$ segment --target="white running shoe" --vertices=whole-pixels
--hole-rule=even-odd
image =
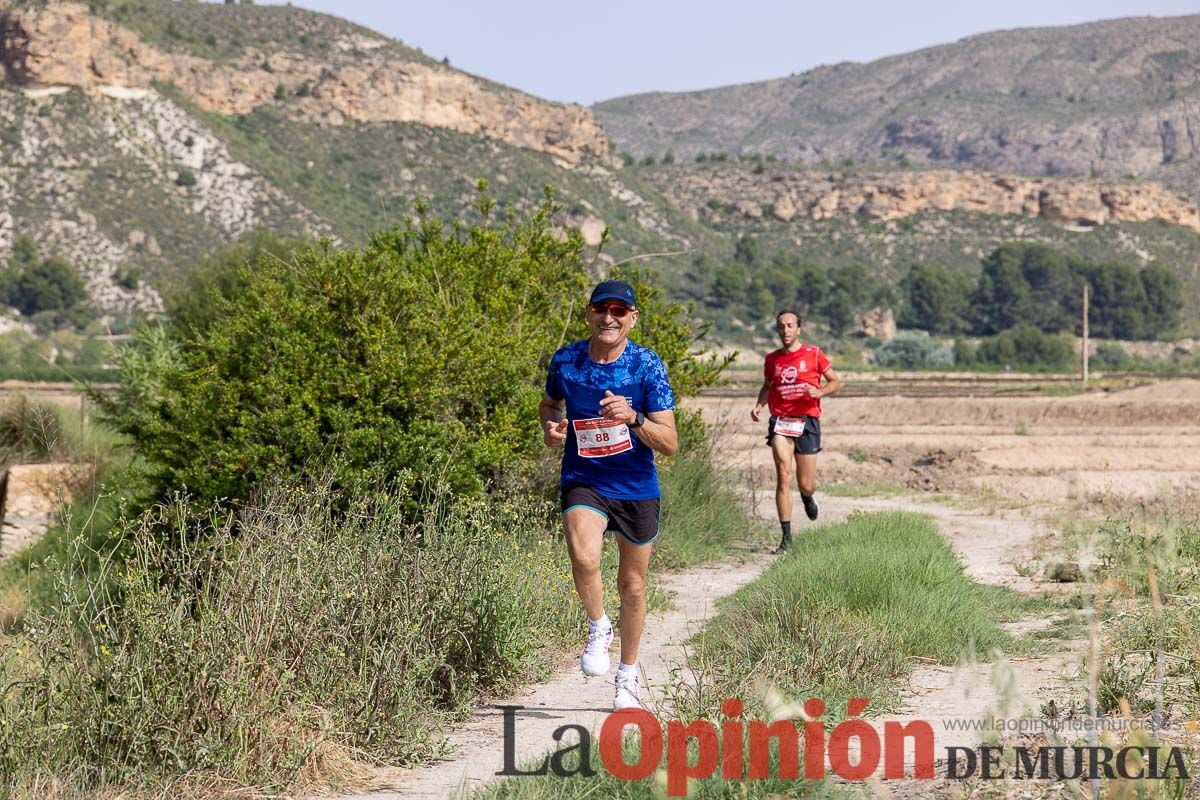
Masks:
[[[587,641],[580,660],[581,671],[588,676],[598,676],[607,674],[610,668],[609,650],[614,634],[611,625],[605,628],[590,626]]]
[[[640,690],[640,680],[637,672],[625,672],[618,669],[615,679],[616,689],[613,704],[614,711],[628,708],[641,707],[639,696]]]

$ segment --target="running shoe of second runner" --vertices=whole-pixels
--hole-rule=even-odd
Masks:
[[[610,661],[609,650],[614,636],[612,625],[604,626],[589,625],[588,637],[580,661],[581,669],[584,675],[591,676],[606,675],[610,668]]]
[[[810,496],[801,495],[802,500],[806,514],[809,520],[815,521],[818,517],[818,507],[814,498]]]
[[[626,673],[623,669],[617,671],[615,681],[616,689],[613,704],[614,710],[621,710],[627,708],[636,708],[641,707],[640,700],[640,680],[637,672]]]

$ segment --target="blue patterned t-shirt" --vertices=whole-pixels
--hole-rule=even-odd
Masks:
[[[628,433],[632,448],[600,457],[580,456],[577,439],[577,422],[600,417],[600,401],[608,390],[628,398],[632,408],[645,414],[674,409],[674,397],[664,365],[655,352],[629,341],[618,360],[608,364],[600,364],[590,358],[587,339],[559,348],[551,361],[545,391],[553,400],[565,400],[568,427],[561,473],[563,486],[573,483],[587,485],[603,496],[623,500],[641,500],[661,497],[652,448],[641,442],[631,429]],[[591,451],[602,452],[602,447]],[[581,430],[587,430],[585,421]]]

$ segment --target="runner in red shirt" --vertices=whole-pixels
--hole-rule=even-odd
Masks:
[[[764,370],[764,380],[751,416],[754,421],[760,421],[764,405],[770,408],[767,442],[773,452],[777,478],[776,503],[782,534],[778,552],[785,552],[791,544],[791,516],[793,504],[791,491],[792,463],[794,458],[799,487],[806,514],[810,520],[817,520],[818,508],[814,498],[817,453],[821,450],[820,399],[842,389],[843,383],[834,371],[828,358],[819,347],[800,342],[801,319],[798,311],[784,310],[776,318],[781,348],[767,355]]]

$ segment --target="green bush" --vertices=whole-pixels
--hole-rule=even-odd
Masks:
[[[966,330],[970,313],[969,301],[970,281],[962,272],[941,267],[918,264],[913,266],[900,284],[904,305],[900,315],[900,322],[907,327],[914,327],[940,334],[951,334]]]
[[[1089,358],[1090,367],[1101,370],[1130,370],[1136,366],[1136,360],[1120,346],[1112,343],[1099,346],[1096,352]]]
[[[956,337],[952,347],[952,354],[953,362],[956,366],[963,367],[973,366],[977,361],[977,348],[973,343],[962,337]]]
[[[0,300],[30,316],[44,312],[58,312],[73,309],[88,296],[82,279],[73,265],[58,257],[41,258],[31,238],[23,234],[17,238],[6,270],[0,274]]]
[[[185,168],[178,172],[175,182],[179,187],[190,187],[196,185],[196,179],[194,174],[189,170]]]
[[[205,257],[179,280],[167,286],[163,292],[165,309],[178,337],[186,341],[205,334],[210,324],[226,310],[228,303],[244,293],[253,275],[270,263],[287,261],[293,252],[311,247],[316,243],[305,239],[284,237],[268,231],[257,231],[243,237],[235,244]]]
[[[1068,369],[1074,364],[1076,357],[1071,339],[1065,334],[1049,335],[1030,325],[1023,325],[1011,329],[981,342],[977,350],[977,363],[1001,366],[1010,366],[1028,369],[1046,369],[1059,370]]]
[[[182,489],[201,499],[242,499],[267,478],[306,475],[311,467],[339,457],[344,481],[386,479],[408,469],[428,480],[435,475],[459,494],[477,493],[542,449],[537,410],[549,358],[558,346],[585,335],[582,311],[591,277],[583,263],[578,233],[561,240],[550,227],[555,207],[548,201],[528,222],[447,230],[438,220],[425,218],[374,236],[366,247],[337,250],[325,245],[256,260],[254,271],[236,267],[237,259],[216,259],[196,303],[172,302],[183,346],[143,337],[123,362],[137,371],[114,396],[98,398],[114,426],[128,435],[147,462],[158,496]],[[686,308],[662,302],[661,295],[632,272],[643,314],[635,340],[658,351],[682,397],[717,379],[724,362],[698,358],[691,352],[701,331],[691,329]],[[480,206],[486,220],[490,202],[484,197]],[[157,359],[154,376],[142,366]]]
[[[244,498],[266,478],[301,474],[336,455],[344,456],[343,480],[379,479],[409,468],[426,477],[437,463],[443,479],[458,492],[477,493],[487,480],[541,447],[535,410],[541,392],[542,366],[576,327],[585,278],[577,234],[562,242],[551,233],[548,204],[528,224],[447,231],[439,221],[427,218],[375,236],[365,248],[336,250],[326,245],[296,252],[286,260],[264,260],[220,310],[220,315],[181,349],[177,366],[163,375],[159,397],[139,406],[139,396],[125,388],[104,407],[117,428],[128,434],[149,464],[160,495],[182,488],[200,498]]]
[[[950,350],[939,345],[928,336],[907,332],[898,334],[875,351],[875,363],[882,367],[904,369],[919,369],[947,367],[953,363],[953,356]]]

